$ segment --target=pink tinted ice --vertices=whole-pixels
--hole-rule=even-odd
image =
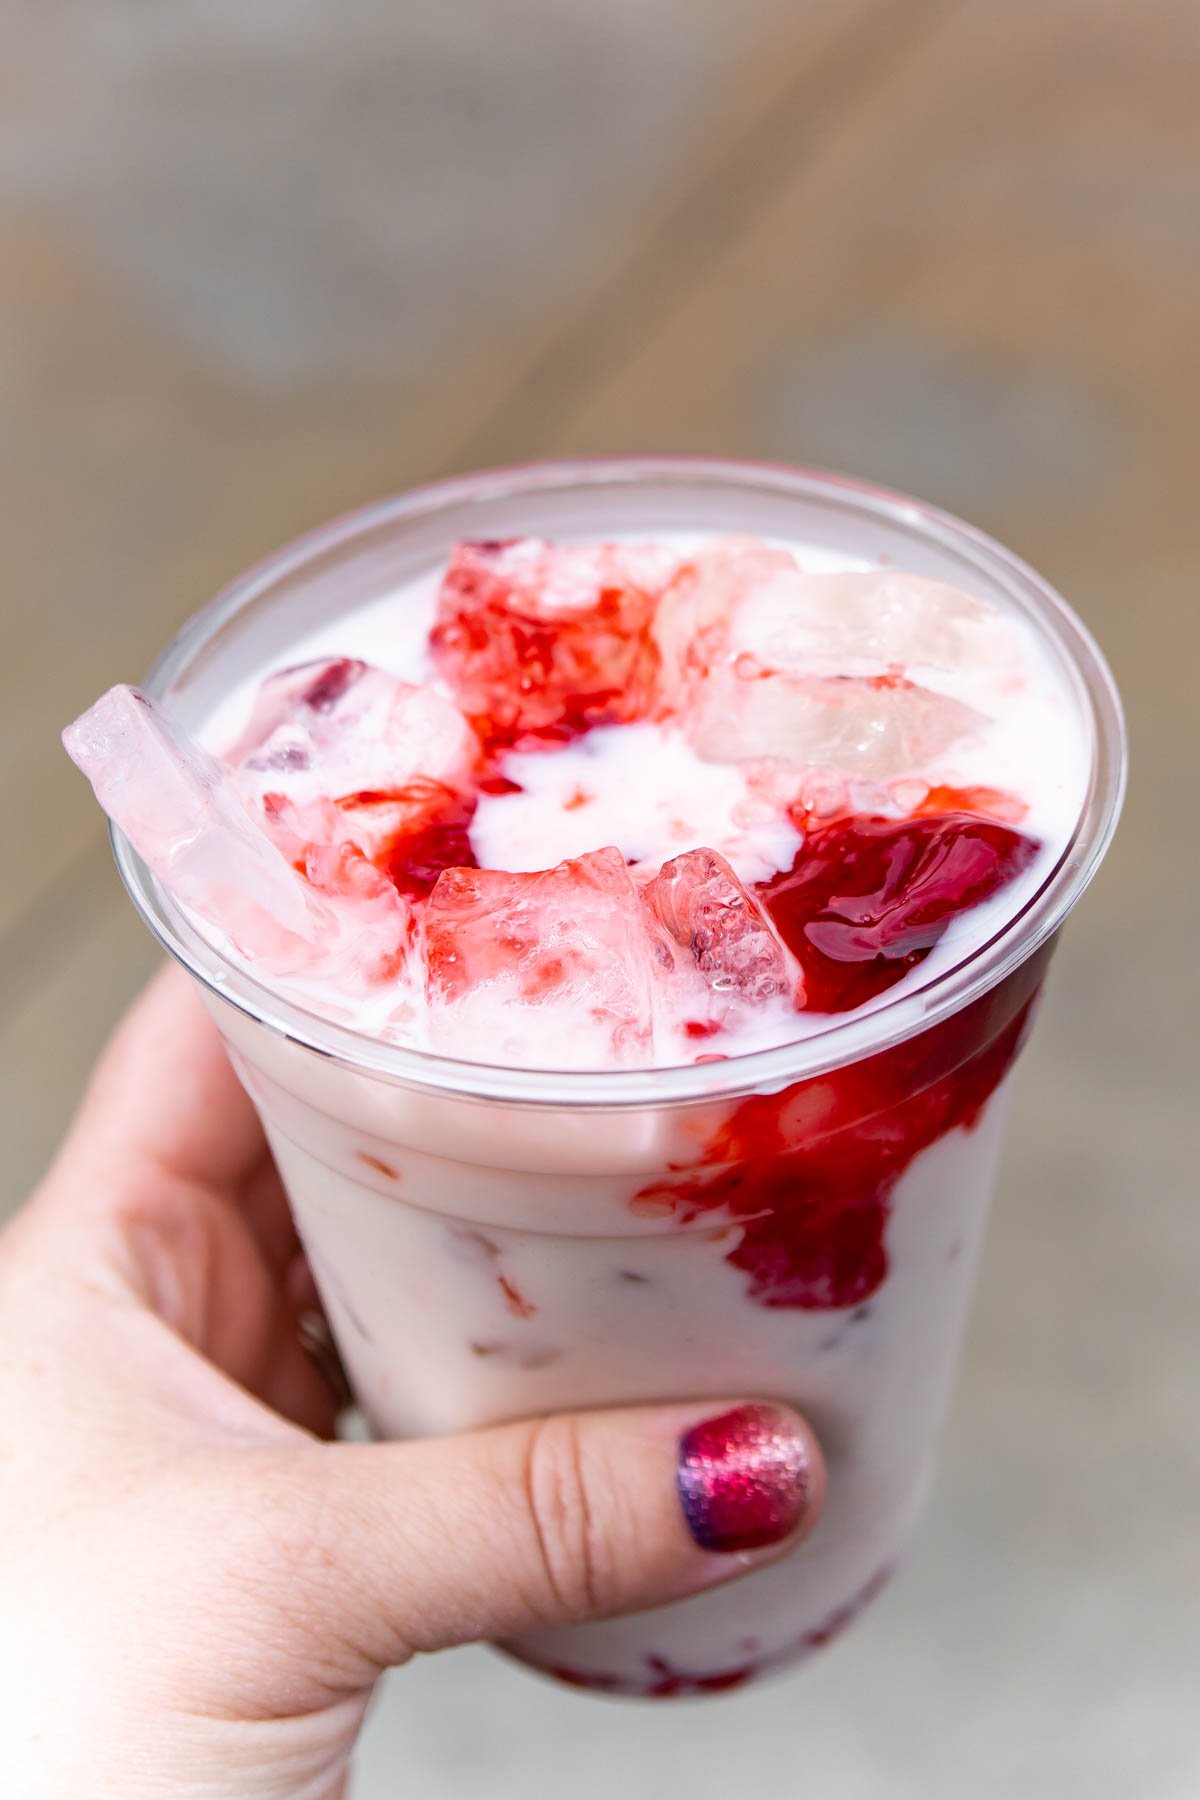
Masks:
[[[632,544],[556,544],[531,538],[508,541],[461,542],[456,546],[442,584],[431,644],[436,662],[462,708],[489,744],[507,746],[566,741],[597,725],[640,718],[650,702],[655,659],[647,634],[658,594],[673,572],[676,558],[660,546]]]
[[[1012,653],[1012,629],[996,609],[952,585],[893,570],[805,572],[792,563],[792,567],[753,582],[737,605],[734,639],[737,652],[753,654],[762,664],[836,676],[867,675],[920,668],[951,672],[996,664]]]
[[[694,747],[708,760],[747,761],[770,757],[881,781],[908,773],[972,731],[980,720],[971,708],[911,678],[905,671],[954,668],[979,655],[981,642],[1003,650],[992,610],[948,585],[892,572],[813,574],[801,570],[790,553],[748,540],[723,541],[688,561],[662,601],[655,627],[666,703],[679,709]]]
[[[250,817],[224,770],[143,693],[125,685],[112,688],[62,734],[67,752],[93,785],[98,801],[174,898],[225,932],[244,954],[281,963],[302,958],[331,932],[330,916]]]
[[[656,1028],[694,1000],[704,1005],[704,988],[695,971],[646,906],[619,850],[608,847],[542,872],[522,873],[454,868],[441,874],[432,892],[425,921],[426,993],[431,1044],[446,1054],[534,1067],[582,1069],[648,1061]]]
[[[699,848],[669,860],[643,890],[643,898],[671,936],[692,957],[719,1005],[737,998],[755,1003],[786,995],[803,1005],[801,972],[773,930],[763,910],[742,885],[727,860],[711,849]]]
[[[921,768],[974,728],[978,716],[965,704],[897,676],[871,678],[806,676],[765,669],[739,657],[721,684],[722,701],[708,700],[698,714],[692,739],[700,755],[709,760],[742,762],[771,757],[877,781],[897,778]]]
[[[366,881],[365,870],[355,870],[343,851],[351,845],[369,860],[388,842],[469,785],[479,758],[479,741],[457,707],[431,688],[407,683],[356,658],[334,658],[305,663],[268,678],[260,687],[247,726],[225,757],[250,811],[291,862],[306,862],[315,884],[343,893],[348,870]]]
[[[261,684],[244,732],[225,755],[260,790],[274,786],[298,801],[318,794],[336,796],[356,790],[393,786],[418,775],[459,785],[466,780],[479,756],[479,744],[458,709],[430,688],[407,683],[381,669],[354,658],[324,658],[272,675]]]

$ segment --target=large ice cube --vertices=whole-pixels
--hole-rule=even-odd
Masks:
[[[733,617],[747,592],[799,571],[791,553],[751,538],[724,538],[685,560],[663,593],[653,623],[653,637],[661,664],[658,680],[659,695],[668,710],[686,713],[705,683],[721,670],[729,658]]]
[[[800,1005],[802,997],[801,972],[780,941],[763,910],[743,886],[726,860],[712,849],[699,848],[669,860],[643,890],[644,899],[675,941],[690,953],[719,1005],[740,997],[753,1003],[789,994]]]
[[[565,741],[597,724],[627,722],[643,715],[651,704],[656,656],[649,632],[657,598],[677,563],[674,555],[656,546],[608,544],[554,544],[538,539],[458,543],[443,581],[430,645],[462,709],[488,744],[510,746]]]
[[[363,719],[372,706],[387,710],[393,680],[356,657],[320,658],[275,672],[260,684],[243,732],[226,754],[229,763],[297,772],[304,766],[303,756],[294,753],[286,740],[274,741],[276,733],[290,727],[306,733],[307,740],[326,744],[335,741],[342,727]]]
[[[467,1059],[546,1068],[595,1067],[652,1062],[656,1019],[698,995],[693,976],[644,903],[619,851],[606,848],[536,873],[451,869],[442,874],[432,892],[425,921],[426,983],[430,1037],[434,1049]]]
[[[67,753],[91,782],[100,803],[173,897],[224,931],[244,954],[285,960],[319,944],[333,929],[329,913],[250,817],[223,768],[179,729],[164,711],[138,690],[119,685],[106,693],[62,734]]]
[[[887,781],[921,768],[978,725],[980,716],[963,703],[899,677],[818,677],[763,672],[741,659],[705,690],[689,721],[692,739],[701,757],[718,762],[737,762],[771,757],[871,780]]]
[[[746,589],[735,612],[730,647],[734,655],[749,653],[764,667],[828,675],[867,675],[926,668],[949,672],[987,666],[996,669],[1013,650],[1012,627],[997,609],[950,584],[892,570],[811,573],[795,569],[776,573]]]
[[[701,756],[714,761],[743,761],[772,757],[834,771],[851,778],[885,780],[902,776],[937,755],[980,722],[971,706],[913,680],[905,671],[997,665],[1011,650],[1010,629],[993,608],[943,583],[886,571],[815,574],[801,570],[790,553],[747,540],[724,540],[689,560],[663,598],[654,630],[662,661],[661,690],[666,707],[677,712]]]
[[[249,807],[291,862],[308,862],[314,879],[336,864],[326,856],[312,856],[330,846],[353,846],[368,860],[388,861],[398,840],[427,832],[441,819],[465,828],[462,799],[479,758],[478,739],[455,705],[431,688],[411,685],[356,659],[341,658],[309,663],[268,678],[259,690],[247,728],[227,755]],[[460,849],[449,861],[470,860],[468,849]]]
[[[430,687],[412,685],[354,658],[319,660],[269,677],[260,687],[246,728],[224,757],[240,774],[240,783],[246,792],[280,792],[298,804],[317,798],[339,798],[355,792],[399,788],[417,777],[460,788],[467,783],[480,754],[477,739],[456,707]]]

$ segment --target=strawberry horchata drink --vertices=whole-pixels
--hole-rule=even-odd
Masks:
[[[901,498],[831,477],[739,465],[622,460],[501,472],[445,484],[339,522],[257,571],[191,623],[141,691],[113,689],[66,736],[113,821],[122,872],[145,918],[199,979],[265,1125],[357,1397],[378,1434],[425,1435],[568,1406],[752,1393],[792,1400],[814,1423],[829,1462],[829,1505],[815,1534],[783,1565],[661,1611],[524,1639],[516,1653],[583,1686],[635,1695],[716,1692],[823,1645],[878,1591],[912,1535],[931,1479],[1000,1133],[1005,1080],[1026,1033],[1055,933],[1104,851],[1120,801],[1121,724],[1103,662],[1069,611],[1029,570],[967,527]]]

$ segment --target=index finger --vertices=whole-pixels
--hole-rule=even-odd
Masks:
[[[101,1057],[56,1168],[85,1165],[94,1179],[98,1169],[118,1182],[147,1166],[170,1179],[228,1193],[249,1178],[267,1158],[265,1140],[255,1110],[234,1073],[217,1030],[184,973],[172,965],[161,970],[128,1011]]]

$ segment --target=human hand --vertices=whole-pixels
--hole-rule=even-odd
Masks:
[[[774,1448],[752,1472],[770,1495],[769,1522],[743,1520],[761,1547],[736,1555],[738,1519],[720,1508],[711,1464],[679,1467],[681,1437],[734,1401],[579,1413],[407,1445],[334,1444],[335,1395],[300,1341],[298,1319],[313,1299],[305,1265],[262,1133],[209,1020],[182,976],[171,970],[154,981],[115,1036],[55,1165],[29,1206],[0,1237],[0,1661],[8,1800],[82,1799],[331,1800],[346,1793],[350,1757],[377,1677],[418,1652],[660,1604],[712,1586],[784,1552],[815,1523],[824,1485],[820,1453],[800,1420],[775,1408]]]

